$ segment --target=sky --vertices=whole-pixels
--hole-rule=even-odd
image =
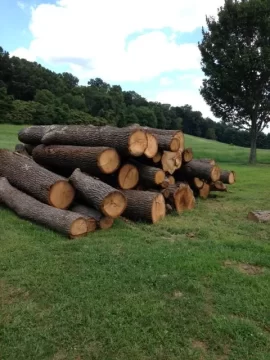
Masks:
[[[224,4],[224,0],[94,0],[0,0],[0,45],[11,54],[32,61],[36,61],[56,72],[70,71],[79,78],[81,84],[85,84],[91,78],[99,77],[111,84],[120,84],[124,90],[134,90],[149,100],[178,105],[191,104],[194,110],[199,110],[205,116],[215,119],[210,109],[198,92],[203,78],[200,63],[200,55],[197,44],[202,38],[201,29],[205,24],[205,15],[217,15],[217,9]]]

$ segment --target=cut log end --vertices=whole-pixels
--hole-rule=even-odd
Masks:
[[[192,190],[187,186],[186,187],[182,187],[177,190],[174,196],[175,202],[175,206],[178,213],[181,213],[186,210],[190,210],[194,208],[195,206],[195,201]]]
[[[112,227],[114,222],[114,219],[110,217],[106,216],[105,216],[100,219],[99,224],[100,229],[106,230]]]
[[[196,177],[194,178],[193,179],[193,183],[194,185],[197,189],[201,189],[203,187],[204,183],[204,181]]]
[[[94,232],[96,230],[97,226],[96,220],[92,218],[87,218],[87,232]]]
[[[165,178],[165,172],[162,170],[158,170],[155,175],[155,183],[158,185],[162,184],[164,182]]]
[[[153,158],[157,155],[158,151],[158,144],[157,139],[153,134],[149,133],[146,134],[147,138],[147,142],[148,144],[144,152],[144,155],[148,158]]]
[[[128,190],[135,188],[139,181],[139,172],[135,165],[129,164],[125,164],[120,170],[118,176],[118,183],[121,188],[121,189]]]
[[[234,184],[235,180],[235,173],[233,172],[232,171],[229,175],[228,180],[229,184]]]
[[[130,135],[129,140],[128,149],[130,154],[137,157],[143,155],[148,145],[147,137],[145,132],[141,130],[136,130]]]
[[[193,160],[193,152],[191,148],[187,148],[189,149],[185,149],[183,153],[183,161],[186,163],[191,162],[189,161]]]
[[[100,155],[98,161],[98,165],[101,171],[105,174],[110,174],[114,172],[119,168],[120,164],[120,158],[116,150],[114,149],[105,149]]]
[[[221,171],[219,167],[215,165],[215,166],[212,167],[211,172],[211,178],[213,182],[215,182],[219,180],[221,175]]]
[[[165,202],[164,197],[162,194],[158,194],[154,199],[152,204],[152,208],[151,212],[152,216],[152,222],[155,223],[165,218],[166,212],[166,206]]]
[[[154,164],[157,164],[161,161],[162,155],[159,151],[152,159]]]
[[[101,206],[102,213],[105,215],[110,217],[115,218],[119,217],[124,211],[127,205],[127,202],[125,196],[119,191],[114,191],[116,192],[112,192],[105,197]]]
[[[175,152],[179,150],[180,148],[180,140],[177,138],[173,138],[171,141],[170,146],[170,150],[173,152]]]
[[[71,184],[64,180],[60,180],[51,186],[49,194],[49,204],[54,207],[56,208],[63,209],[67,209],[73,201],[75,196],[75,191]]]
[[[207,199],[210,193],[210,185],[208,183],[204,183],[202,188],[199,190],[199,194],[200,198],[205,199]]]
[[[88,229],[88,222],[87,220],[82,218],[79,218],[73,222],[70,229],[70,238],[75,238],[80,237],[87,234],[89,232]]]

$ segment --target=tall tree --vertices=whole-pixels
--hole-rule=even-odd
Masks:
[[[269,0],[225,0],[225,5],[219,9],[217,18],[207,17],[207,29],[202,30],[203,38],[199,46],[202,57],[202,69],[207,78],[203,80],[203,85],[200,91],[205,100],[210,106],[214,114],[225,122],[239,129],[249,130],[251,140],[250,163],[256,163],[256,149],[258,134],[266,127],[270,120],[270,4]]]

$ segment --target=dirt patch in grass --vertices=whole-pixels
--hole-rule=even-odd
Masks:
[[[244,274],[252,276],[257,275],[263,274],[265,269],[262,267],[248,264],[244,263],[239,263],[227,260],[227,261],[224,262],[224,266],[227,267],[229,267],[235,269]]]
[[[206,353],[208,348],[206,343],[202,341],[194,340],[192,342],[192,347],[197,350],[199,350],[205,353]]]
[[[22,299],[25,300],[29,298],[29,292],[21,288],[17,288],[12,286],[8,284],[3,280],[0,280],[0,301],[2,305],[9,305],[22,300]]]

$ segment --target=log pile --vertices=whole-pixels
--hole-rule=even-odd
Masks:
[[[207,199],[210,193],[216,191],[227,192],[227,185],[235,183],[235,175],[233,171],[221,170],[213,159],[194,159],[192,148],[185,148],[183,131],[162,130],[143,127],[135,124],[121,129],[110,126],[73,125],[32,126],[20,131],[18,137],[21,143],[16,145],[14,153],[4,149],[0,150],[0,202],[15,212],[18,216],[43,225],[73,238],[85,235],[98,229],[108,229],[112,227],[116,218],[125,217],[134,221],[145,221],[156,224],[174,210],[180,214],[184,211],[194,209],[197,198]]]

